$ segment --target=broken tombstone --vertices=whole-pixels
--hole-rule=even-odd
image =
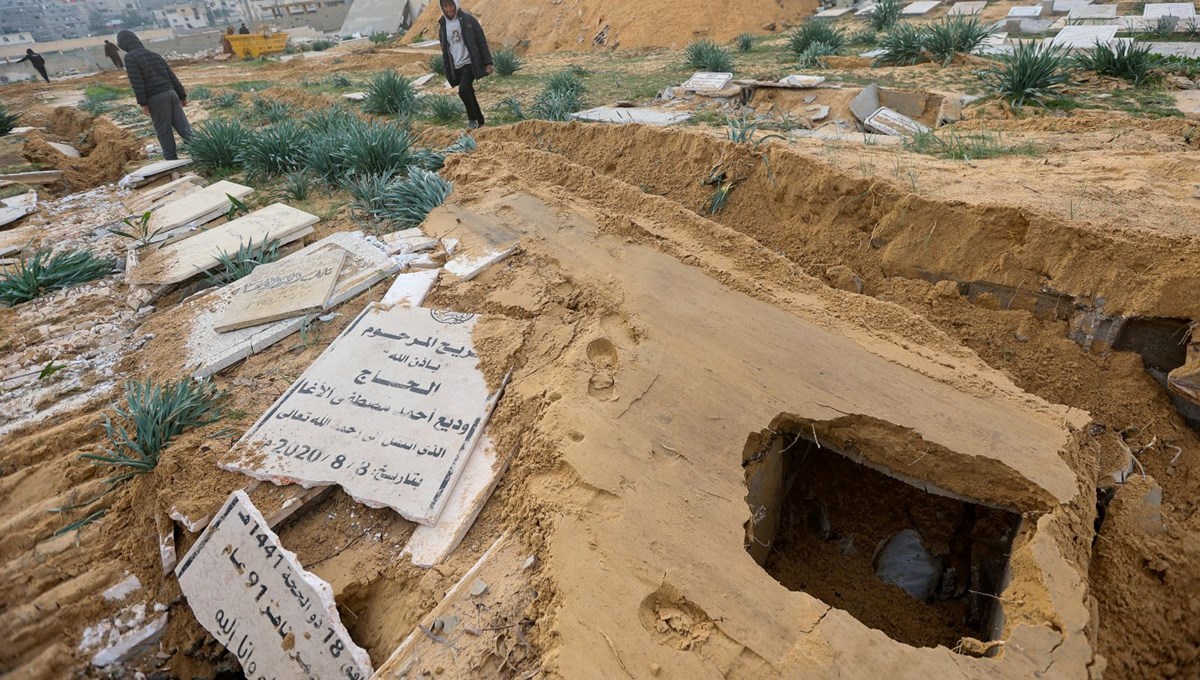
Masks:
[[[710,90],[722,90],[729,84],[733,77],[733,73],[723,72],[718,73],[712,72],[697,72],[683,84],[679,88],[685,91]]]
[[[921,123],[886,107],[881,107],[864,120],[864,126],[870,131],[892,136],[911,136],[917,134],[929,132],[929,128]]]
[[[330,584],[303,569],[295,554],[283,547],[265,519],[243,491],[237,489],[230,497],[176,568],[179,585],[198,622],[235,656],[247,677],[369,678],[373,672],[368,654],[353,641],[340,619]]]
[[[346,256],[345,251],[338,249],[300,258],[285,258],[278,262],[261,265],[247,276],[233,283],[232,299],[214,328],[219,332],[226,332],[323,310],[336,284]]]

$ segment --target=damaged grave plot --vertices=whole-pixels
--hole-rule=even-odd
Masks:
[[[137,188],[154,181],[167,174],[191,164],[193,160],[186,158],[173,160],[165,160],[151,163],[131,172],[120,180],[119,186],[129,188]]]
[[[354,643],[340,619],[330,585],[305,570],[294,553],[285,549],[265,519],[243,491],[235,491],[178,565],[175,572],[192,613],[214,638],[234,655],[248,678],[345,678],[363,680],[374,673],[367,652]]]
[[[396,306],[388,308],[369,305],[240,440],[220,467],[277,483],[338,484],[355,500],[371,507],[390,507],[408,519],[426,525],[434,525],[494,406],[499,393],[489,393],[472,347],[471,332],[478,318],[469,313]]]
[[[153,212],[148,223],[149,233],[154,234],[151,243],[168,242],[225,214],[233,206],[228,197],[242,199],[253,192],[253,188],[223,180],[202,189],[189,193]]]
[[[224,332],[302,315],[323,309],[333,291],[346,256],[345,250],[337,249],[302,258],[288,258],[281,262],[259,266],[249,275],[234,284],[233,298],[214,328],[219,332]]]
[[[632,123],[655,126],[667,126],[682,122],[691,118],[693,114],[685,112],[666,111],[645,107],[618,107],[602,106],[571,114],[574,119],[583,121],[607,123]]]

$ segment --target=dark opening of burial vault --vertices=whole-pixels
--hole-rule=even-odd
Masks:
[[[747,551],[775,579],[790,590],[804,592],[905,644],[921,647],[958,647],[961,638],[989,641],[1004,627],[998,596],[1007,582],[1010,548],[1022,521],[1017,513],[923,490],[859,462],[818,442],[815,431],[800,425],[776,432],[761,449],[744,454],[751,519],[747,523]]]

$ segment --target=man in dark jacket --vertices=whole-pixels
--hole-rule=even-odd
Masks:
[[[250,31],[243,21],[238,30],[238,34],[250,34]]]
[[[109,40],[105,40],[104,45],[105,45],[104,50],[105,54],[114,64],[116,68],[120,69],[124,68],[118,47]]]
[[[439,21],[440,27],[439,41],[441,45],[446,79],[453,86],[457,86],[460,97],[467,111],[469,129],[476,129],[484,125],[484,116],[477,101],[474,89],[474,81],[493,73],[493,60],[481,25],[475,17],[461,9],[459,0],[439,0],[443,15]]]
[[[35,69],[47,83],[50,82],[46,71],[44,58],[39,54],[35,52],[31,48],[26,50],[26,56],[14,63],[22,63],[28,60]]]
[[[125,65],[128,77],[138,103],[146,114],[150,116],[165,159],[174,161],[177,157],[177,150],[172,128],[186,141],[191,138],[191,129],[183,110],[187,103],[186,91],[162,56],[146,49],[133,31],[123,30],[117,34],[117,45],[126,52]]]

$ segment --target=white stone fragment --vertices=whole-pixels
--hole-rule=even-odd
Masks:
[[[386,305],[397,304],[416,307],[420,306],[436,281],[439,273],[436,269],[398,274],[391,286],[380,303]]]
[[[512,246],[503,250],[487,252],[482,255],[473,257],[461,255],[446,263],[445,268],[448,272],[454,275],[461,281],[468,281],[476,277],[486,269],[512,255],[516,251],[516,246]]]
[[[124,600],[132,593],[141,588],[141,583],[136,575],[129,574],[126,578],[117,583],[105,590],[102,594],[103,599],[118,602]]]

